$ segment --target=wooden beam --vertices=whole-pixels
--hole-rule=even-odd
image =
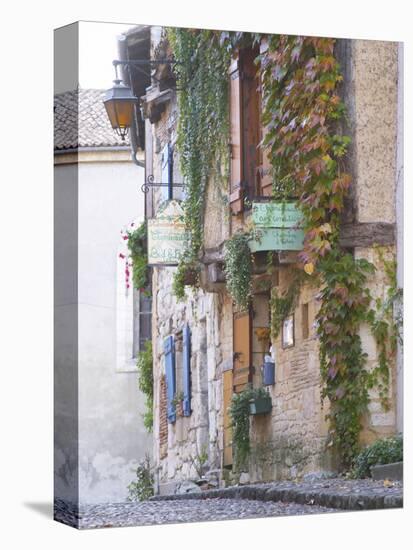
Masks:
[[[375,245],[391,245],[395,244],[395,224],[378,222],[376,223],[363,223],[345,224],[340,227],[340,232],[339,241],[341,246],[350,248],[359,247],[367,247]]]
[[[201,262],[206,265],[218,262],[224,262],[224,243],[220,243],[222,244],[213,248],[205,249],[203,253],[199,258]]]

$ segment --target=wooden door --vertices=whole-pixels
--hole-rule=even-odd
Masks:
[[[252,357],[251,348],[251,317],[250,312],[246,312],[238,313],[234,312],[233,317],[233,361],[232,368],[223,371],[223,404],[224,408],[223,431],[223,447],[224,451],[223,462],[224,467],[231,466],[233,462],[232,445],[232,438],[231,419],[228,411],[230,406],[233,394],[241,392],[252,379],[252,372],[251,361]]]
[[[252,381],[251,354],[251,317],[250,312],[244,312],[240,313],[234,313],[233,320],[233,379],[233,391],[236,393],[243,391],[248,383]]]

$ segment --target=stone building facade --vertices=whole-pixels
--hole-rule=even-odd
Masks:
[[[178,483],[199,477],[201,463],[205,461],[204,469],[216,470],[221,483],[229,479],[233,459],[228,408],[232,395],[250,383],[256,388],[262,385],[261,367],[271,343],[276,360],[275,384],[267,387],[272,401],[272,413],[250,417],[251,452],[245,478],[254,481],[293,478],[312,472],[330,471],[336,468],[335,456],[326,449],[328,427],[325,418],[327,404],[322,404],[320,394],[320,370],[315,322],[318,288],[301,287],[293,318],[293,345],[284,346],[282,334],[270,343],[270,289],[275,285],[282,293],[291,280],[291,270],[297,260],[295,253],[278,252],[273,273],[269,277],[260,268],[260,257],[257,253],[251,309],[246,316],[238,313],[227,290],[223,270],[225,241],[238,229],[247,226],[251,212],[237,208],[238,196],[232,192],[230,181],[224,190],[210,180],[206,193],[203,252],[200,289],[186,291],[186,299],[178,302],[171,289],[175,267],[157,266],[152,267],[152,327],[154,358],[154,459],[156,470],[156,490],[160,493],[174,491]],[[344,76],[342,93],[348,109],[346,133],[353,138],[349,161],[353,181],[351,196],[345,214],[342,235],[343,244],[354,250],[355,257],[371,260],[378,269],[368,282],[373,297],[385,296],[387,285],[375,245],[380,245],[385,255],[402,260],[401,235],[402,212],[401,97],[401,46],[397,43],[356,40],[337,40],[337,52]],[[146,177],[151,176],[157,182],[164,182],[167,174],[178,184],[182,184],[176,147],[178,112],[176,91],[170,67],[159,65],[154,71],[142,98],[145,121],[145,149]],[[401,431],[402,353],[391,367],[389,411],[382,410],[378,396],[373,392],[362,435],[363,443]],[[170,53],[163,29],[146,27],[133,30],[126,38],[130,53],[139,36],[144,38],[151,59],[167,57]],[[168,380],[165,341],[172,336],[174,344],[174,374],[175,416],[168,416]],[[162,202],[168,199],[163,187],[151,187],[146,196],[146,218],[155,218]],[[370,369],[377,365],[378,353],[374,340],[367,327],[362,327],[361,336]],[[180,398],[183,391],[186,352],[189,358],[191,385],[188,415],[183,411]],[[183,188],[175,187],[169,199],[184,200]],[[165,150],[170,156],[170,171],[165,171]],[[268,196],[268,182],[261,184],[262,197]],[[185,335],[189,329],[190,341]]]

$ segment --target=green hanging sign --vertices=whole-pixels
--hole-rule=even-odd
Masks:
[[[289,203],[273,202],[271,203],[253,203],[252,208],[252,219],[255,229],[255,238],[250,241],[249,245],[252,252],[265,251],[298,251],[303,249],[304,232],[301,228],[303,218],[301,212],[297,207],[295,203]]]
[[[159,266],[166,265],[178,265],[179,261],[187,246],[190,236],[186,230],[183,217],[184,213],[180,204],[176,200],[172,200],[167,203],[165,208],[157,214],[156,218],[148,219],[148,265]]]
[[[252,203],[252,220],[255,226],[259,227],[286,228],[299,228],[302,223],[303,217],[302,212],[297,207],[295,203],[269,202],[263,203]]]
[[[250,241],[249,244],[251,252],[266,251],[274,250],[275,251],[282,251],[286,250],[295,251],[303,250],[304,231],[300,229],[278,228],[263,228],[256,230],[256,238]]]

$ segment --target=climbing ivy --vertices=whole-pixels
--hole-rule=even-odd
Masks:
[[[127,231],[127,244],[132,261],[133,283],[134,287],[138,289],[145,289],[148,285],[148,270],[147,241],[147,231],[146,222],[142,222],[134,231]]]
[[[153,359],[152,342],[148,340],[145,344],[145,349],[139,352],[137,360],[138,378],[138,383],[139,389],[145,394],[145,404],[146,410],[143,416],[143,423],[148,432],[151,432],[153,428],[153,404],[154,392],[153,388],[154,384],[153,377]]]
[[[339,452],[344,466],[348,466],[357,452],[362,416],[367,409],[369,390],[376,384],[385,405],[389,361],[399,334],[393,318],[393,308],[398,292],[397,286],[390,285],[390,295],[384,303],[372,299],[366,282],[376,268],[365,260],[357,260],[339,245],[340,217],[352,182],[344,163],[350,140],[341,130],[345,107],[340,95],[340,84],[343,78],[334,51],[335,39],[280,35],[255,35],[179,29],[167,31],[174,55],[181,63],[177,68],[179,103],[178,147],[187,196],[184,202],[185,222],[191,236],[191,244],[184,256],[176,275],[174,291],[184,297],[185,269],[194,269],[202,245],[204,207],[207,183],[212,178],[224,185],[228,171],[228,86],[227,73],[232,49],[238,46],[260,42],[265,45],[256,61],[262,78],[263,101],[262,123],[266,131],[261,145],[268,155],[271,165],[274,197],[278,199],[295,199],[303,214],[305,237],[300,260],[303,271],[320,285],[320,308],[317,318],[317,333],[320,340],[320,368],[323,387],[322,396],[330,400],[330,442]],[[225,268],[228,288],[235,302],[242,308],[247,308],[251,294],[252,261],[247,245],[248,235],[235,234],[227,243]],[[283,316],[293,308],[299,291],[295,280],[282,297],[274,292],[272,297],[273,331],[276,335]],[[366,368],[366,355],[362,350],[359,329],[363,322],[369,323],[379,348],[379,365],[370,375]],[[243,438],[241,429],[241,450]]]
[[[355,260],[352,255],[333,249],[320,263],[319,268],[322,274],[324,285],[320,293],[321,306],[317,314],[317,332],[320,343],[320,361],[321,377],[323,382],[322,397],[329,399],[330,409],[326,416],[329,421],[330,445],[334,445],[339,449],[343,465],[349,466],[358,451],[358,440],[362,425],[362,415],[366,412],[369,399],[368,391],[372,386],[372,379],[366,368],[367,354],[363,352],[359,332],[361,324],[367,321],[371,299],[370,293],[366,285],[367,276],[374,271],[373,265],[363,259]]]
[[[274,340],[277,338],[280,332],[283,320],[287,317],[292,314],[298,302],[300,290],[303,283],[303,272],[299,270],[295,269],[292,274],[292,282],[288,287],[281,295],[275,285],[271,290],[270,304],[271,320],[271,335]]]
[[[249,233],[240,231],[232,235],[225,243],[225,263],[224,270],[226,278],[227,289],[233,300],[240,310],[244,310],[248,309],[252,293],[252,273],[253,265],[251,252],[248,243],[251,238]]]
[[[393,256],[389,259],[385,257],[384,248],[376,246],[375,249],[386,279],[387,291],[383,300],[381,297],[376,298],[374,307],[369,311],[368,320],[370,327],[375,338],[378,350],[378,366],[373,370],[372,375],[374,385],[378,388],[380,398],[385,409],[389,408],[388,394],[390,374],[389,369],[390,362],[394,360],[397,350],[397,344],[403,345],[402,336],[402,319],[401,312],[402,290],[398,287],[396,271],[397,266]]]
[[[238,470],[242,469],[246,464],[250,451],[249,419],[250,413],[250,401],[256,398],[269,396],[264,388],[254,388],[247,386],[242,392],[233,394],[229,409],[229,413],[231,421],[232,433],[232,438],[234,453],[234,462]]]
[[[297,36],[273,35],[266,37],[267,48],[259,56],[263,85],[263,123],[267,130],[263,143],[271,161],[274,197],[279,198],[296,197],[298,206],[303,212],[305,233],[304,246],[300,259],[304,272],[317,279],[322,289],[319,296],[321,306],[317,316],[317,332],[320,342],[320,368],[323,387],[322,396],[329,399],[331,407],[327,416],[330,424],[330,442],[339,452],[344,466],[349,466],[358,449],[359,436],[362,426],[362,415],[366,412],[369,399],[369,389],[378,384],[382,402],[385,407],[388,382],[389,339],[391,349],[395,339],[391,320],[393,307],[389,305],[383,314],[378,314],[366,285],[368,276],[374,272],[374,266],[365,260],[356,260],[353,255],[340,248],[339,239],[340,218],[351,183],[350,175],[345,171],[344,159],[351,139],[342,133],[340,123],[345,113],[345,107],[339,93],[339,86],[342,79],[339,64],[334,54],[335,39]],[[366,355],[362,350],[359,329],[363,322],[368,322],[379,346],[379,366],[370,374],[366,368]],[[273,296],[274,325],[279,329],[281,316],[293,307],[297,289],[294,281],[283,297]]]
[[[334,56],[334,39],[279,35],[271,35],[267,37],[268,48],[259,57],[263,82],[263,112],[262,121],[267,130],[262,146],[267,150],[271,164],[276,197],[294,196],[298,198],[298,205],[304,215],[304,227],[305,231],[304,248],[301,258],[309,273],[317,263],[337,242],[340,213],[344,205],[344,198],[350,186],[350,176],[344,170],[342,158],[346,153],[350,138],[341,134],[337,121],[345,114],[345,108],[336,88],[342,79],[337,61]]]
[[[184,179],[185,198],[183,202],[185,225],[190,234],[190,245],[183,257],[175,279],[174,290],[180,299],[184,297],[184,277],[185,269],[194,270],[202,246],[205,197],[208,182],[212,179],[219,185],[226,185],[228,170],[229,117],[228,112],[228,69],[230,57],[230,49],[227,44],[220,43],[218,34],[213,31],[174,28],[168,29],[167,34],[174,56],[179,62],[175,70],[177,78],[179,117],[177,133],[177,147],[179,154],[181,171]]]

